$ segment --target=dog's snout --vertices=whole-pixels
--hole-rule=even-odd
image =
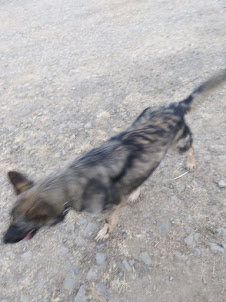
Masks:
[[[3,241],[5,244],[10,243],[15,243],[23,239],[25,235],[25,234],[24,230],[20,229],[18,226],[14,225],[10,225],[10,226],[6,232],[3,237]]]

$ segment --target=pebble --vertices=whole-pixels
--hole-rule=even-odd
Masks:
[[[202,281],[205,286],[207,283],[205,278],[202,278]]]
[[[129,264],[125,258],[122,262],[122,263],[126,269],[127,271],[131,272],[131,268]]]
[[[74,275],[78,275],[80,271],[77,267],[73,267],[72,270],[74,274]]]
[[[72,221],[71,223],[68,223],[67,227],[69,231],[74,231],[75,229],[75,225]]]
[[[82,225],[87,223],[87,219],[83,218],[80,218],[79,220],[79,224]]]
[[[220,236],[226,237],[226,228],[218,228],[217,231],[217,237]]]
[[[104,253],[97,253],[96,256],[96,261],[97,265],[104,265],[105,264],[106,256]]]
[[[95,280],[99,278],[99,267],[96,265],[94,265],[89,271],[87,274],[86,278],[88,279],[86,280]]]
[[[84,286],[82,285],[79,289],[76,296],[74,300],[74,302],[87,302],[86,295],[86,291]]]
[[[107,290],[107,288],[105,284],[103,283],[98,283],[97,285],[99,292],[100,295],[102,296],[106,296]]]
[[[195,247],[192,251],[195,256],[199,257],[201,254],[201,253],[200,249],[196,248]]]
[[[183,255],[176,251],[177,252],[173,252],[173,254],[176,258],[180,260],[185,261],[189,258],[188,257]]]
[[[30,300],[29,296],[26,295],[22,293],[20,297],[20,302],[29,302]]]
[[[184,240],[187,245],[191,245],[193,242],[193,235],[191,234],[184,239]]]
[[[21,255],[21,258],[26,259],[30,258],[32,256],[32,252],[29,251],[24,253]]]
[[[177,189],[179,193],[183,193],[185,191],[186,187],[185,185],[180,186],[182,187],[178,187],[178,189]]]
[[[191,215],[189,214],[187,214],[186,219],[188,222],[192,222],[193,219]]]
[[[132,267],[135,263],[135,261],[133,260],[129,260],[129,263]]]
[[[162,224],[159,228],[159,229],[161,232],[165,232],[169,229],[170,225],[170,223],[168,220],[166,223]]]
[[[38,289],[42,287],[46,282],[47,281],[41,281],[37,286],[36,288]]]
[[[221,180],[218,182],[219,189],[220,188],[225,188],[226,186],[226,185],[225,181]]]
[[[66,277],[63,283],[64,290],[65,289],[69,291],[72,291],[74,287],[75,283],[75,280],[73,279],[67,278]]]
[[[224,250],[224,248],[220,247],[218,244],[209,242],[208,245],[209,245],[211,250],[215,252],[216,251],[222,253],[226,252]]]
[[[79,235],[80,236],[76,237],[75,242],[77,246],[82,246],[86,245],[86,241]]]
[[[197,233],[194,234],[194,239],[197,244],[199,240],[199,234]]]
[[[94,231],[96,231],[98,229],[97,225],[93,223],[89,223],[85,229],[84,232],[84,236],[86,237],[90,237]]]
[[[61,250],[62,255],[66,255],[69,251],[69,249],[65,247],[64,246]]]
[[[121,273],[120,271],[118,275],[120,276],[118,277],[120,277],[124,276],[123,275],[122,271]]]
[[[142,252],[139,256],[140,260],[142,260],[146,265],[150,265],[151,263],[151,259],[148,253],[146,252]]]

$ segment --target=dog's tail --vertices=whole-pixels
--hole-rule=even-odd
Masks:
[[[218,86],[226,81],[226,69],[225,69],[214,76],[202,84],[197,88],[185,99],[179,102],[179,106],[181,110],[182,109],[185,114],[195,107],[196,103],[196,100],[199,99],[200,96],[204,96],[208,94],[210,91],[214,89]]]

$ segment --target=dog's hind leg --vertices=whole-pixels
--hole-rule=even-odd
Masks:
[[[194,148],[192,142],[192,134],[188,126],[186,124],[183,133],[177,143],[176,147],[180,154],[181,153],[188,152],[188,156],[186,165],[187,169],[191,171],[195,169],[196,167],[195,155]]]
[[[97,240],[95,241],[103,241],[109,238],[111,234],[116,226],[118,222],[119,215],[121,207],[121,204],[115,206],[115,208],[111,214],[108,220],[106,220],[106,222],[104,226],[98,233],[95,239]]]
[[[193,145],[192,144],[188,150],[188,154],[187,163],[186,162],[187,169],[191,171],[196,169],[196,165],[195,154]]]

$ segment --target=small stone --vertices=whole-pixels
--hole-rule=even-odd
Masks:
[[[88,279],[86,280],[97,280],[99,277],[99,267],[96,265],[94,265],[89,271],[87,274],[86,278]]]
[[[61,250],[62,255],[66,255],[69,251],[69,249],[65,247],[64,246]]]
[[[199,234],[197,233],[194,234],[194,239],[197,244],[199,240]]]
[[[20,297],[20,302],[29,302],[30,300],[29,296],[26,295],[22,293]]]
[[[122,262],[122,263],[126,269],[127,271],[131,272],[131,268],[129,264],[125,258]]]
[[[95,232],[98,228],[97,225],[93,223],[89,223],[85,229],[84,234],[85,237],[90,237],[94,231]]]
[[[77,267],[73,267],[72,270],[74,274],[74,275],[78,275],[80,271]]]
[[[29,251],[24,253],[21,255],[21,258],[26,259],[30,258],[32,255],[33,254]]]
[[[183,193],[185,191],[186,187],[187,186],[183,185],[182,186],[178,188],[178,192],[181,193]]]
[[[80,236],[76,237],[75,242],[77,246],[82,246],[86,245],[86,241],[79,235]]]
[[[65,289],[69,291],[72,291],[73,289],[75,284],[75,280],[73,279],[65,278],[64,282],[63,283],[64,290]]]
[[[159,229],[161,232],[165,232],[168,231],[168,230],[170,226],[170,222],[168,220],[166,223],[162,224],[159,228]]]
[[[36,288],[38,289],[42,287],[46,282],[47,281],[41,281],[37,286]]]
[[[140,260],[142,260],[146,265],[150,265],[151,263],[151,259],[148,253],[146,252],[142,252],[139,256]]]
[[[196,248],[195,247],[192,251],[195,256],[199,257],[201,254],[201,253],[200,249]]]
[[[103,242],[98,242],[96,246],[97,249],[99,249],[105,246],[105,243]]]
[[[226,237],[226,228],[218,228],[217,231],[217,237],[220,236]]]
[[[218,182],[219,189],[220,188],[225,188],[226,186],[226,185],[225,181],[221,180]]]
[[[202,278],[202,281],[205,286],[207,283],[205,278]]]
[[[209,242],[208,245],[209,245],[211,250],[215,252],[216,251],[222,253],[226,252],[223,250],[225,249],[221,247],[217,244]]]
[[[127,236],[126,232],[122,231],[120,231],[122,238],[125,239],[127,238]]]
[[[97,285],[99,292],[100,295],[102,296],[106,296],[107,290],[107,289],[106,285],[102,283],[98,283]]]
[[[135,261],[133,260],[129,260],[129,263],[132,267],[135,263]]]
[[[120,273],[118,274],[120,278],[124,275],[123,274],[122,272],[118,272]]]
[[[174,279],[171,275],[169,278],[169,281],[173,281]]]
[[[189,214],[187,214],[186,219],[188,222],[192,222],[193,219],[191,215]]]
[[[84,285],[82,285],[79,289],[76,296],[74,300],[74,302],[87,302],[86,295],[86,291]]]
[[[87,223],[87,219],[83,218],[80,218],[79,220],[79,224],[82,225]]]
[[[105,264],[106,256],[104,253],[97,253],[96,256],[96,261],[97,265],[104,265]]]
[[[69,231],[74,231],[75,229],[75,225],[72,221],[71,223],[68,223],[67,227]]]
[[[193,235],[191,234],[184,239],[184,240],[187,245],[191,245],[193,241]]]
[[[185,261],[189,258],[188,257],[180,254],[180,253],[176,251],[177,252],[173,252],[173,254],[176,258],[180,260]]]

